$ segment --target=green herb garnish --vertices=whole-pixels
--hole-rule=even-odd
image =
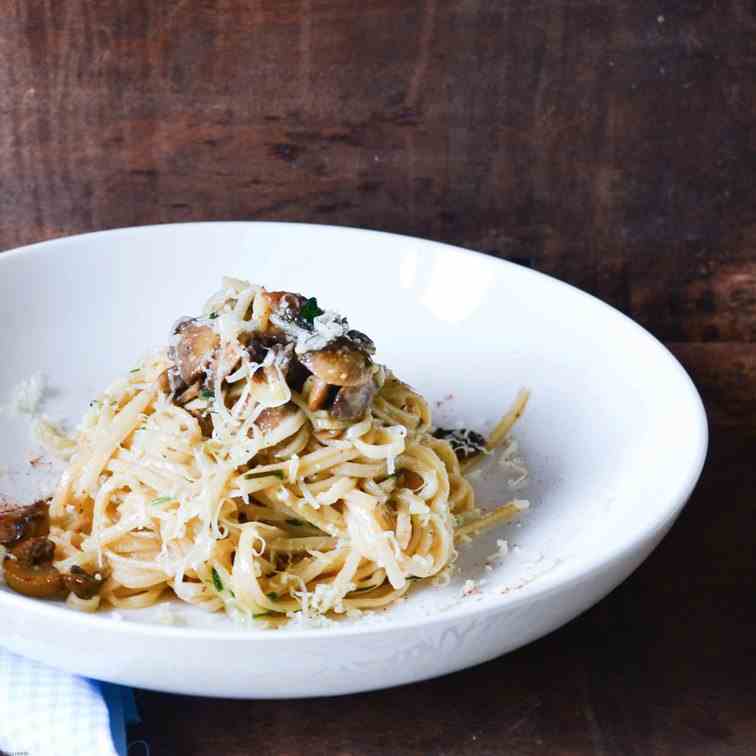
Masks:
[[[216,312],[211,312],[208,317],[210,319],[217,319],[218,317],[218,313]]]
[[[292,519],[287,519],[285,520],[286,524],[288,524],[294,526],[303,526],[306,524],[302,521],[297,519],[291,518]]]
[[[245,474],[244,477],[246,479],[251,479],[260,478],[268,476],[273,476],[277,477],[282,480],[284,479],[284,475],[282,471],[278,470],[271,470],[273,471],[255,472],[250,472]]]
[[[318,305],[316,298],[313,297],[306,300],[300,308],[299,316],[300,320],[304,321],[311,330],[315,318],[324,312]]]
[[[270,592],[265,595],[270,599],[273,600],[279,599],[277,598],[279,597],[277,592]]]
[[[173,498],[168,496],[161,496],[154,499],[149,503],[152,505],[157,505],[169,502],[173,500]]]
[[[142,369],[139,367],[132,369],[128,372],[132,373],[135,373],[140,371]]]
[[[212,580],[215,587],[218,592],[223,592],[223,585],[219,575],[215,567],[213,567],[211,573],[212,571]]]
[[[213,399],[215,394],[211,391],[207,389],[202,389],[200,393],[200,396],[205,399]]]

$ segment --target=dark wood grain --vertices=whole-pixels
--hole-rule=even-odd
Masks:
[[[159,754],[660,754],[750,754],[756,752],[756,660],[753,556],[756,418],[756,7],[751,0],[457,0],[363,0],[3,0],[0,17],[0,250],[71,233],[126,225],[209,219],[278,219],[365,226],[437,239],[520,260],[587,289],[628,313],[669,344],[702,390],[712,424],[712,449],[703,482],[676,528],[639,572],[596,608],[548,638],[492,663],[436,681],[337,701],[223,702],[141,693],[144,723],[131,733]]]

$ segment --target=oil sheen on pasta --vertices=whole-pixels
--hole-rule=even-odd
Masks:
[[[449,442],[432,436],[429,403],[373,359],[374,344],[334,312],[322,311],[315,300],[287,292],[271,292],[241,280],[223,279],[222,289],[209,299],[200,317],[178,321],[169,345],[133,369],[92,402],[82,422],[73,455],[57,489],[50,510],[57,568],[65,572],[75,565],[105,579],[99,595],[77,606],[91,611],[104,604],[120,608],[146,607],[169,594],[210,611],[224,611],[240,621],[279,621],[296,615],[331,615],[386,606],[405,594],[414,581],[435,577],[455,560],[455,526],[475,516],[474,495]]]

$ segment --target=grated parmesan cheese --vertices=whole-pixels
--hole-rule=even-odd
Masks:
[[[306,352],[320,350],[339,338],[347,337],[350,330],[347,319],[332,311],[327,311],[313,318],[312,331],[304,328],[291,319],[275,313],[271,314],[270,321],[295,341],[295,353],[300,355]]]
[[[28,378],[20,382],[15,388],[13,394],[11,407],[19,414],[35,415],[38,411],[47,390],[47,385],[45,377],[42,373],[35,373]]]
[[[451,579],[451,568],[447,567],[436,575],[431,581],[431,585],[435,587],[445,587],[450,583]]]
[[[60,426],[49,420],[46,416],[43,416],[35,420],[32,426],[32,432],[36,440],[48,451],[58,457],[65,460],[69,460],[76,448],[76,444],[75,440],[66,435]]]
[[[298,611],[294,612],[288,612],[286,616],[290,620],[287,625],[287,629],[298,629],[302,630],[309,629],[320,629],[332,627],[336,624],[334,620],[322,615],[310,614],[303,611]]]
[[[462,591],[463,596],[469,596],[480,592],[477,584],[475,580],[469,579],[465,581],[463,586]]]
[[[498,461],[499,466],[505,470],[507,475],[506,484],[510,490],[516,490],[525,486],[529,475],[529,471],[525,461],[519,453],[519,443],[514,439],[510,439],[501,452]]]
[[[486,559],[486,570],[490,572],[490,564],[505,557],[510,549],[507,541],[503,539],[497,539],[496,543],[497,545],[497,550],[491,554]]]
[[[185,619],[177,614],[174,610],[169,607],[165,607],[158,615],[157,620],[160,624],[175,626],[187,625]]]

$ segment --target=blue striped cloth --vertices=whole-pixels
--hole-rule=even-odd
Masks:
[[[0,648],[0,751],[33,756],[121,756],[127,755],[126,725],[139,720],[132,692],[128,688],[81,678],[21,657]]]

